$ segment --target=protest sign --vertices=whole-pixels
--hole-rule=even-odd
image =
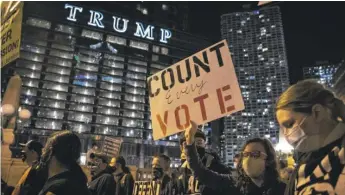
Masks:
[[[102,150],[102,154],[103,153],[110,157],[115,157],[119,155],[121,147],[122,141],[123,141],[122,138],[114,138],[107,136],[104,139]]]
[[[175,134],[184,130],[190,125],[190,119],[200,125],[244,109],[244,104],[231,58],[227,42],[223,40],[173,65],[168,68],[157,73],[148,78],[148,87],[150,99],[151,116],[154,140],[156,140]]]
[[[161,188],[161,184],[159,182],[147,181],[135,181],[133,191],[133,195],[160,195]]]
[[[11,10],[17,8],[15,12],[10,12],[11,16],[7,19],[1,25],[1,68],[13,61],[19,58],[21,37],[23,10],[23,3],[19,2],[16,7],[10,8],[9,7],[5,9],[3,6],[9,6],[12,4],[2,4],[2,9],[0,10]],[[2,20],[4,16],[2,16]]]

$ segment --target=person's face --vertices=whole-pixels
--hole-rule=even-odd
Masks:
[[[153,180],[162,178],[163,174],[164,174],[163,167],[163,163],[161,158],[159,158],[155,157],[154,159],[153,157],[152,166],[152,170]]]
[[[195,145],[198,147],[205,148],[206,147],[206,143],[204,139],[199,137],[196,137],[195,140]]]
[[[247,144],[247,145],[242,153],[242,167],[245,172],[248,176],[252,178],[256,178],[262,175],[265,170],[265,169],[267,154],[262,144],[257,142],[253,142],[255,143],[251,143]]]
[[[98,146],[96,145],[94,146],[93,147],[94,150],[98,150]]]
[[[29,150],[27,146],[25,146],[22,152],[23,152],[23,158],[22,158],[30,167],[32,164],[32,162],[38,160],[38,154],[33,150]]]
[[[330,130],[328,127],[332,120],[330,117],[330,111],[326,108],[318,104],[317,104],[312,107],[312,111],[310,115],[298,112],[295,112],[291,110],[285,110],[281,109],[276,112],[276,115],[278,122],[285,137],[290,134],[291,134],[294,127],[299,126],[301,127],[306,135],[307,136],[322,134],[325,132]]]
[[[93,174],[96,175],[102,171],[106,169],[107,165],[107,164],[102,161],[102,159],[96,157],[94,161],[95,166],[93,168],[92,166],[91,172],[95,173]]]

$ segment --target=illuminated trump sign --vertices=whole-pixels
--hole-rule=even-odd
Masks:
[[[136,26],[136,31],[135,29],[134,36],[135,36],[148,39],[149,40],[155,40],[154,33],[155,27],[151,25],[147,25],[146,28],[143,23],[139,22],[135,22]],[[89,17],[87,23],[87,24],[91,26],[96,27],[103,29],[107,27],[103,23],[104,15],[100,12],[92,10],[89,10]],[[113,30],[119,33],[125,33],[127,32],[130,21],[127,19],[115,16],[112,16],[113,24],[112,26]],[[65,9],[69,11],[67,18],[67,20],[74,22],[78,22],[78,14],[81,14],[83,11],[83,7],[80,7],[68,4],[65,4]],[[168,43],[168,41],[172,36],[172,35],[171,31],[166,29],[160,28],[159,35],[160,33],[159,41],[162,43]]]

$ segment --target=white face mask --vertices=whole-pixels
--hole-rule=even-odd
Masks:
[[[287,142],[291,145],[296,149],[298,149],[298,146],[306,139],[306,135],[304,131],[301,127],[301,126],[307,117],[305,117],[300,123],[291,129],[291,133],[287,135],[285,135]]]
[[[243,158],[242,163],[243,169],[247,175],[248,176],[252,178],[256,178],[262,175],[265,170],[265,160],[260,158],[245,157],[247,158]]]

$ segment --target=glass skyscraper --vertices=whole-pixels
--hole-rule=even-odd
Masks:
[[[275,119],[274,106],[277,98],[289,85],[288,67],[287,63],[281,14],[278,6],[264,8],[260,10],[233,13],[221,15],[221,34],[222,38],[227,40],[244,100],[245,104],[245,110],[224,118],[223,148],[225,149],[222,158],[229,166],[233,165],[232,161],[235,154],[239,153],[240,149],[247,140],[254,137],[265,137],[271,140],[274,144],[277,143],[279,136],[279,128]]]
[[[303,69],[303,73],[304,79],[316,79],[319,83],[324,84],[329,87],[333,87],[333,81],[332,83],[333,77],[333,76],[337,70],[338,66],[339,68],[339,63],[333,63],[329,61],[318,61],[314,66],[310,67],[304,67]]]
[[[24,2],[24,11],[20,58],[2,70],[2,92],[4,92],[9,78],[15,72],[21,76],[23,83],[21,98],[21,106],[30,110],[32,114],[31,120],[23,121],[17,120],[15,148],[20,143],[26,142],[29,136],[36,135],[43,144],[52,132],[67,129],[79,133],[85,153],[92,141],[101,142],[104,136],[124,137],[124,143],[121,152],[127,159],[128,164],[144,167],[151,163],[151,156],[160,153],[167,153],[172,157],[178,159],[180,155],[176,136],[171,136],[155,143],[152,139],[152,133],[148,95],[146,84],[147,77],[210,45],[206,39],[180,31],[187,25],[179,27],[169,20],[174,20],[173,14],[178,14],[176,7],[158,3],[153,7],[144,3],[130,4],[134,9],[129,9],[126,2],[118,3],[114,12],[109,12],[72,3],[56,2]],[[162,17],[157,24],[150,22],[150,11],[154,8],[156,12],[164,12],[166,16],[166,25],[160,25],[164,22]],[[122,10],[121,14],[115,11]]]

